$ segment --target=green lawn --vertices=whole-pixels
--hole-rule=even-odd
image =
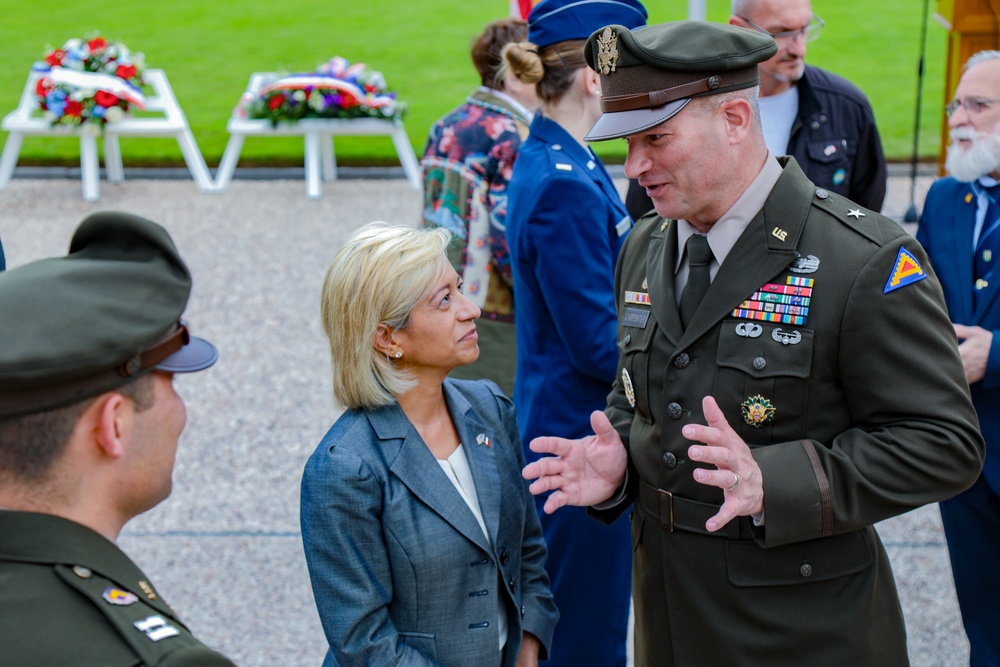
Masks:
[[[14,109],[32,63],[43,56],[46,45],[60,46],[64,41],[96,30],[146,55],[147,66],[165,69],[208,165],[217,166],[227,141],[226,122],[253,71],[309,71],[336,54],[382,71],[390,88],[410,104],[405,126],[419,156],[429,127],[478,83],[468,57],[469,40],[487,21],[506,15],[508,0],[367,0],[362,2],[293,0],[279,2],[166,0],[119,5],[55,4],[0,1],[5,31],[0,58],[6,65],[0,76],[0,115]],[[810,46],[808,61],[849,77],[870,96],[888,157],[908,161],[912,150],[922,3],[911,0],[883,0],[881,8],[859,0],[813,0],[813,10],[828,22],[822,38]],[[939,146],[946,33],[937,23],[930,21],[920,145],[921,156],[936,156]],[[243,149],[240,165],[301,165],[303,149],[300,138],[249,138]],[[360,138],[337,138],[337,160],[342,165],[397,164],[389,138]],[[181,155],[174,140],[122,139],[125,166],[182,165]],[[78,164],[77,140],[27,137],[18,164]],[[651,23],[686,18],[687,3],[680,0],[647,2]],[[598,143],[598,151],[609,162],[621,162],[625,153],[624,142]],[[709,20],[724,20],[729,14],[729,0],[708,0]]]

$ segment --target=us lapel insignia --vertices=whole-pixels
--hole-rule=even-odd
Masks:
[[[488,436],[482,433],[477,435],[476,441],[478,445],[483,445],[487,447],[487,448],[491,447],[491,442]]]
[[[627,369],[622,369],[622,382],[625,394],[630,406],[634,408],[635,406],[635,399],[634,390],[630,376]]]
[[[782,229],[775,227],[770,234],[784,243],[787,239],[788,232]]]
[[[608,75],[616,70],[616,65],[619,54],[617,47],[617,42],[618,36],[610,27],[606,27],[601,34],[597,41],[598,45],[598,69],[603,75]]]
[[[769,400],[760,395],[756,395],[748,398],[741,404],[741,413],[746,423],[751,426],[759,428],[773,420],[776,409]]]
[[[915,256],[901,245],[890,276],[884,288],[884,294],[927,278],[927,274],[920,265]]]
[[[132,593],[127,591],[112,587],[108,587],[104,592],[102,596],[105,600],[111,604],[121,606],[128,606],[138,601],[138,597]]]

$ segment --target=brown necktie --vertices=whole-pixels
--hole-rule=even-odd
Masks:
[[[710,285],[710,267],[713,255],[706,236],[695,234],[688,238],[686,244],[689,272],[687,282],[682,294],[680,304],[680,313],[682,325],[686,329]]]

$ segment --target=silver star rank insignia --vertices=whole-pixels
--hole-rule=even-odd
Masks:
[[[860,217],[864,217],[866,215],[859,210],[861,209],[850,209],[847,215],[855,217],[855,219],[860,219]]]

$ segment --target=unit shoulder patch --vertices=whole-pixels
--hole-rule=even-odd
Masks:
[[[891,273],[884,287],[884,294],[917,282],[926,278],[927,274],[914,255],[902,245],[899,250]]]

